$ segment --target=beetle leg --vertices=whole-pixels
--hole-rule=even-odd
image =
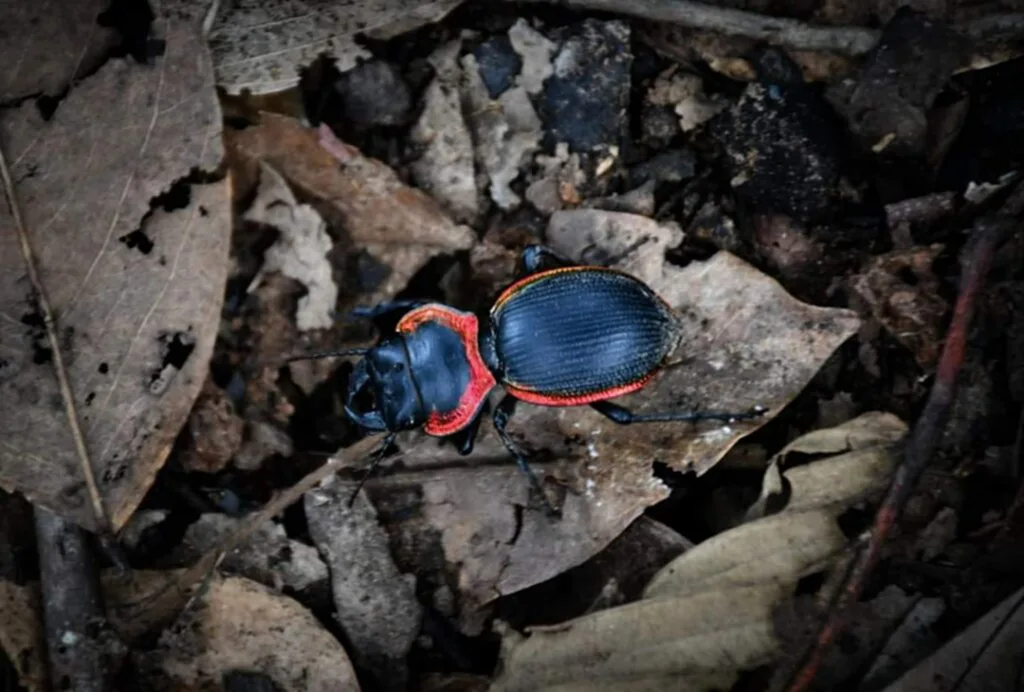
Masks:
[[[506,431],[506,426],[509,420],[514,413],[517,400],[510,395],[506,395],[494,410],[492,417],[494,426],[507,450],[515,459],[519,468],[528,478],[532,490],[541,500],[549,516],[557,514],[549,501],[537,477],[527,462],[524,455]]]
[[[352,506],[356,498],[368,479],[378,467],[386,452],[393,443],[397,436],[397,432],[392,432],[386,435],[382,443],[373,453],[370,458],[370,463],[366,472],[360,479],[349,499],[349,506]]]
[[[644,422],[695,422],[707,420],[715,420],[729,423],[737,421],[758,418],[766,412],[765,408],[756,406],[746,412],[738,413],[703,411],[682,411],[655,413],[634,413],[625,407],[606,401],[600,401],[589,404],[592,408],[613,421],[622,425]]]
[[[569,260],[545,246],[538,244],[531,244],[524,247],[520,257],[521,270],[520,275],[524,277],[543,270],[563,267],[576,266],[578,263]]]
[[[459,454],[463,456],[468,456],[472,452],[479,429],[480,424],[483,417],[483,412],[479,412],[467,425],[467,426],[453,435]]]
[[[419,299],[421,300],[398,300],[386,302],[373,306],[363,306],[353,308],[349,314],[353,317],[364,319],[375,319],[384,315],[401,310],[410,310],[426,304],[432,301]]]

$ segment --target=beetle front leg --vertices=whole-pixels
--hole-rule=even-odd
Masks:
[[[365,473],[358,482],[349,499],[349,507],[353,505],[357,496],[369,478],[377,468],[388,450],[394,442],[397,436],[397,432],[389,432],[384,438],[383,442],[371,456],[369,465]]]
[[[466,427],[456,433],[452,437],[454,442],[460,455],[467,456],[472,452],[479,429],[480,424],[483,417],[483,413],[481,410],[470,422]]]
[[[495,409],[492,418],[494,426],[507,450],[514,457],[521,472],[525,474],[529,481],[532,490],[541,500],[549,516],[557,514],[548,499],[538,478],[528,464],[522,452],[508,434],[506,430],[507,423],[514,413],[517,400],[510,395],[506,395]]]
[[[613,421],[622,425],[645,422],[696,422],[708,420],[715,420],[728,423],[758,418],[766,412],[765,408],[756,406],[746,412],[740,413],[705,411],[684,411],[653,413],[635,413],[624,407],[607,401],[600,401],[589,404],[592,408]]]

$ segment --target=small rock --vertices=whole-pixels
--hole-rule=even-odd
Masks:
[[[832,208],[839,176],[839,136],[827,105],[815,92],[801,84],[751,83],[746,89],[739,101],[708,124],[710,133],[725,153],[724,166],[732,178],[731,185],[737,194],[758,210],[781,212],[805,222],[821,216]]]
[[[629,182],[631,186],[638,186],[650,181],[657,183],[666,182],[677,183],[688,180],[694,176],[696,171],[696,159],[693,153],[687,149],[671,149],[659,153],[647,161],[633,167],[629,172]]]
[[[741,249],[742,243],[734,220],[724,212],[719,204],[713,201],[708,201],[698,209],[687,229],[687,235],[695,239],[709,244],[719,249],[735,253]]]
[[[869,55],[858,77],[844,80],[829,90],[827,95],[839,113],[844,117],[863,148],[893,156],[919,156],[925,152],[929,131],[928,111],[958,65],[967,46],[965,39],[947,26],[927,19],[924,15],[904,7],[899,10],[886,25],[878,44]]]
[[[680,131],[679,122],[673,108],[645,103],[642,108],[641,121],[642,136],[645,143],[656,149],[664,148]]]
[[[630,29],[627,23],[620,21],[605,22],[589,19],[571,27],[569,36],[558,52],[554,61],[554,73],[544,84],[542,111],[549,132],[554,140],[567,142],[572,150],[582,152],[618,145],[627,127],[626,117],[631,81]]]
[[[646,216],[653,216],[655,212],[655,181],[651,180],[638,187],[623,194],[610,195],[606,197],[588,200],[583,207],[595,208],[609,211],[624,212]]]
[[[491,98],[496,98],[502,93],[513,86],[523,66],[523,61],[514,49],[512,43],[508,36],[495,36],[482,43],[473,50],[480,76],[488,91]]]
[[[219,567],[224,571],[246,577],[269,587],[279,590],[286,587],[296,591],[304,591],[316,586],[325,587],[329,577],[327,567],[315,548],[288,538],[283,527],[279,524],[268,522],[255,527],[255,533],[246,544],[228,553]],[[167,560],[167,566],[181,566],[190,564],[238,529],[246,520],[209,512],[189,526],[181,543]]]
[[[676,128],[685,132],[690,132],[709,120],[724,109],[728,104],[726,100],[719,96],[709,96],[704,92],[702,79],[698,76],[690,73],[680,72],[673,66],[657,78],[646,96],[646,103],[654,107],[670,107],[677,118]]]
[[[235,413],[234,406],[227,394],[208,378],[194,406],[187,424],[187,428],[191,444],[186,445],[178,459],[185,470],[207,473],[215,473],[225,468],[241,444],[244,420]]]
[[[412,108],[412,98],[407,84],[396,67],[382,60],[370,60],[343,74],[334,85],[342,98],[344,119],[357,128],[367,128],[375,126],[399,126],[408,122]]]

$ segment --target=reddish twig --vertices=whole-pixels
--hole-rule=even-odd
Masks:
[[[876,515],[870,538],[866,546],[859,554],[811,650],[788,687],[788,692],[802,692],[808,689],[836,638],[848,624],[851,605],[858,601],[867,577],[878,561],[882,545],[899,516],[911,492],[928,464],[940,438],[942,429],[954,400],[956,380],[964,360],[967,335],[977,301],[996,251],[1014,227],[1014,221],[1006,218],[981,219],[977,224],[969,259],[963,270],[959,294],[932,388],[925,406],[909,437],[902,462],[897,469],[890,487]]]

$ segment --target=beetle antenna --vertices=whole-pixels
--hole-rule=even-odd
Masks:
[[[291,357],[284,359],[283,362],[287,363],[296,361],[318,359],[333,357],[350,356],[354,355],[363,356],[371,349],[368,348],[357,348],[350,349],[314,352]]]
[[[368,469],[359,481],[351,495],[348,504],[350,508],[353,504],[357,496],[362,489],[369,478],[377,468],[385,455],[386,451],[390,448],[397,436],[397,432],[390,432],[385,437],[382,443],[378,449],[374,451]]]

